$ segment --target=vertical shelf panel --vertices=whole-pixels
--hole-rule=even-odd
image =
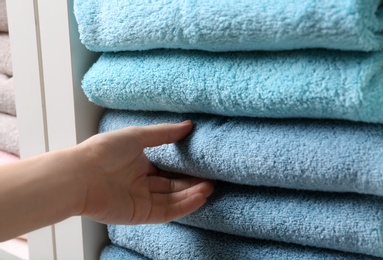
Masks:
[[[20,157],[25,158],[46,152],[48,150],[47,133],[45,117],[44,91],[40,58],[39,34],[38,19],[35,7],[35,1],[7,0],[7,9],[12,53],[12,57],[16,98],[16,103],[19,137]],[[29,255],[31,260],[45,260],[55,259],[54,227],[50,226],[28,234],[28,239]]]
[[[45,93],[47,128],[49,132],[48,138],[49,150],[57,150],[77,144],[97,132],[97,128],[102,109],[89,102],[81,90],[81,80],[84,74],[97,58],[98,54],[90,52],[80,43],[75,19],[73,13],[73,0],[37,0],[39,16],[42,65]],[[56,251],[57,259],[98,259],[100,251],[107,241],[106,226],[91,221],[81,217],[74,217],[55,225]]]
[[[39,47],[38,30],[33,1],[8,0],[7,4],[13,67],[16,99],[17,116],[18,122],[20,151],[23,158],[46,152],[47,148],[46,135],[44,95],[42,80],[41,81],[42,71],[40,70],[39,53]]]

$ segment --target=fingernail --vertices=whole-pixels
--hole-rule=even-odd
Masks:
[[[190,120],[186,120],[180,123],[178,124],[192,124],[192,121]]]

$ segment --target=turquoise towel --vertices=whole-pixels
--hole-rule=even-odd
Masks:
[[[146,154],[157,166],[166,170],[207,178],[252,185],[278,186],[287,188],[330,191],[367,193],[383,196],[383,125],[377,124],[366,124],[347,121],[263,119],[213,116],[205,114],[183,114],[164,112],[143,112],[108,110],[100,122],[100,131],[104,132],[122,128],[131,125],[145,125],[169,122],[179,122],[186,119],[191,119],[195,124],[195,128],[192,134],[182,141],[172,144],[146,149]]]
[[[316,48],[320,47],[347,50],[381,50],[383,46],[383,8],[380,0],[281,0],[209,0],[76,0],[74,4],[74,10],[79,26],[80,37],[82,41],[90,50],[99,51],[144,50],[156,48],[171,48],[198,49],[212,51],[255,50],[280,50],[304,48]]]
[[[112,244],[110,244],[103,249],[100,256],[100,260],[148,260],[150,259],[131,250],[126,249]]]
[[[271,117],[276,118],[297,117],[346,119],[360,121],[383,123],[383,52],[374,53],[318,51],[260,52],[213,53],[197,51],[164,50],[142,52],[105,53],[83,78],[83,89],[90,100],[101,106],[118,109],[141,110],[159,110],[177,112],[198,112],[232,116]]]
[[[273,259],[277,260],[284,259],[296,259],[319,260],[329,259],[334,260],[371,260],[376,258],[369,256],[341,252],[316,248],[297,246],[297,245],[273,242],[253,239],[194,228],[173,223],[168,224],[131,226],[115,225],[108,226],[109,236],[112,242],[117,245],[135,251],[152,259],[163,260],[175,259],[186,260],[192,259],[199,260],[207,260],[260,259],[264,260]]]
[[[337,193],[313,192],[249,186],[225,183],[219,183],[213,194],[202,208],[196,212],[177,221],[177,222],[201,228],[237,235],[269,240],[285,242],[339,250],[347,252],[367,254],[383,258],[383,197],[350,193]]]

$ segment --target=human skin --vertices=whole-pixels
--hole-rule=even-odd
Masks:
[[[59,222],[71,216],[86,216],[98,222],[112,224],[127,224],[160,223],[167,222],[191,213],[203,205],[214,190],[214,184],[210,181],[191,177],[179,178],[177,175],[161,171],[150,162],[143,152],[144,148],[173,143],[183,138],[193,129],[192,121],[186,121],[178,124],[165,124],[140,127],[131,127],[96,135],[75,146],[65,149],[46,153],[10,164],[0,166],[0,241],[4,241],[33,230]]]

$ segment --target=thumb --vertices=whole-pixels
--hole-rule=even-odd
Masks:
[[[164,144],[168,144],[173,143],[182,139],[190,133],[193,127],[192,120],[188,120],[183,122],[175,124],[162,124],[146,126],[140,127],[136,129],[135,134],[139,141],[143,147],[151,147],[158,146]]]

